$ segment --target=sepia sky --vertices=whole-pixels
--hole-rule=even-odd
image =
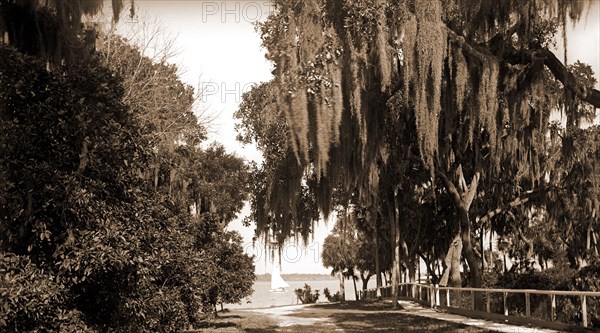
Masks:
[[[254,23],[267,17],[272,8],[268,1],[212,1],[190,0],[180,1],[136,0],[137,18],[133,20],[123,17],[119,25],[119,31],[124,31],[142,23],[151,24],[160,23],[165,34],[175,38],[175,49],[179,52],[171,61],[180,67],[182,80],[196,89],[204,91],[204,97],[196,107],[215,118],[210,129],[209,142],[219,141],[231,152],[250,160],[261,162],[260,153],[252,146],[244,147],[236,141],[233,116],[244,92],[254,84],[271,80],[271,64],[264,58],[265,51],[261,48],[259,35],[254,28]],[[593,1],[588,12],[575,28],[569,25],[567,32],[568,63],[573,63],[578,60],[591,65],[599,82],[600,64],[600,1]],[[306,248],[292,242],[283,249],[282,270],[284,274],[295,273],[330,273],[321,264],[320,253],[324,239],[334,222],[318,224],[314,240]],[[256,255],[256,272],[260,274],[271,271],[270,257],[264,250],[263,243],[252,248],[253,227],[243,227],[238,219],[229,225],[229,229],[238,231],[244,236],[246,251]],[[556,54],[559,59],[563,60],[562,39],[558,38]],[[241,214],[240,219],[249,212],[247,208]]]

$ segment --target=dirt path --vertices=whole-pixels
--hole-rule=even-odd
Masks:
[[[345,304],[333,304],[329,303],[287,306],[283,307],[248,310],[252,312],[267,315],[278,324],[277,332],[369,332],[373,331],[394,332],[506,332],[533,333],[555,333],[559,331],[546,329],[517,326],[470,318],[429,309],[412,302],[402,301],[400,310],[392,310],[390,303],[379,302],[363,303],[349,302]]]
[[[327,312],[320,309],[314,310],[314,306],[318,304],[301,304],[303,305],[298,305],[260,309],[251,311],[254,312],[265,314],[277,322],[279,327],[284,331],[292,330],[295,332],[302,331],[302,327],[318,326],[319,327],[331,331],[341,331],[332,321],[328,319]]]

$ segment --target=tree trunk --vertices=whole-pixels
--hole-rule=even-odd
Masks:
[[[414,262],[408,262],[407,266],[408,270],[408,282],[411,283],[415,283],[417,278],[417,273],[416,267]]]
[[[526,237],[523,233],[522,229],[518,228],[520,229],[517,229],[519,238],[524,242],[527,244],[526,263],[526,269],[533,269],[533,265],[531,264],[535,261],[534,258],[534,243],[531,239]]]
[[[370,278],[373,274],[369,272],[370,273],[367,273],[366,277],[364,277],[362,272],[361,271],[360,278],[361,276],[362,286],[362,290],[364,290],[368,289],[368,283],[370,279]]]
[[[481,256],[481,269],[483,273],[486,269],[487,265],[485,256],[484,241],[484,228],[482,225],[481,230],[480,238]]]
[[[406,269],[402,270],[400,265],[399,269],[404,272],[403,274],[404,276],[403,283],[411,282],[415,282],[415,279],[409,280],[412,278],[408,277],[407,276],[406,272],[410,272],[409,266],[410,268],[412,263],[413,265],[415,261],[411,262],[409,259],[409,253],[408,246],[405,240],[401,238],[400,241],[400,258],[404,261]],[[414,270],[414,265],[412,266]]]
[[[460,267],[462,247],[462,240],[460,236],[460,233],[456,233],[450,245],[444,262],[445,262],[446,269],[444,271],[440,280],[440,285],[443,286],[462,287],[462,282],[460,272]]]
[[[470,223],[468,213],[462,205],[459,209],[459,216],[461,224],[461,236],[463,244],[463,254],[469,266],[469,274],[471,286],[475,288],[482,288],[482,272],[476,256],[473,250],[473,245],[471,239]],[[483,310],[483,293],[475,293],[474,306],[475,310]]]
[[[595,257],[598,257],[599,255],[598,249],[598,245],[596,233],[595,231],[592,231],[592,236],[594,247],[594,252]]]
[[[477,190],[479,175],[475,174],[469,187],[466,187],[462,173],[460,175],[464,194],[462,197],[452,182],[447,178],[445,174],[438,172],[439,177],[444,183],[457,209],[460,228],[459,232],[462,243],[462,252],[468,264],[470,272],[469,273],[471,287],[482,288],[482,273],[479,261],[473,250],[474,246],[471,237],[471,227],[468,210]],[[483,309],[483,297],[482,293],[475,293],[475,302],[474,306],[477,311]]]
[[[392,294],[393,308],[397,310],[398,304],[398,286],[399,278],[400,256],[400,236],[397,213],[398,212],[397,205],[397,189],[394,189],[393,202],[389,206],[389,213],[390,217],[391,229],[393,238],[392,255],[392,282],[391,280],[392,288]]]
[[[593,224],[593,219],[590,219],[590,223],[588,225],[586,237],[586,256],[588,256],[588,260],[592,253],[591,251],[592,247],[592,243],[593,227],[592,222]]]
[[[355,276],[351,276],[351,278],[353,282],[354,289],[355,295],[355,300],[358,301],[359,299],[359,297],[357,289]]]
[[[340,298],[341,303],[344,303],[345,301],[345,292],[344,279],[342,271],[339,272],[340,284],[340,294],[341,300]]]
[[[435,263],[434,265],[435,260],[433,260],[422,255],[421,256],[421,260],[422,258],[426,266],[427,272],[430,278],[431,282],[435,284],[439,282],[439,277],[436,272],[435,269]]]
[[[175,169],[171,169],[169,175],[169,180],[168,195],[171,199],[172,198],[173,186],[174,183],[177,175],[177,173]]]
[[[382,283],[380,271],[381,271],[380,266],[379,250],[380,246],[379,244],[378,225],[379,216],[377,216],[375,220],[375,263],[376,269],[375,276],[376,274],[377,295],[375,296],[381,296],[380,288],[382,287]]]
[[[421,267],[419,258],[417,258],[416,262],[417,268],[418,280],[417,278],[418,283],[421,283],[422,279],[421,274]]]

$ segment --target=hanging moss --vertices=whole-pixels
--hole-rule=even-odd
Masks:
[[[489,59],[489,61],[482,63],[483,67],[479,83],[477,101],[478,99],[479,116],[481,125],[486,129],[489,135],[490,150],[496,151],[497,129],[496,117],[498,109],[498,99],[497,95],[498,79],[498,63],[493,59]]]
[[[439,119],[441,112],[441,91],[443,68],[447,53],[447,33],[441,20],[441,2],[433,1],[424,6],[415,6],[416,26],[409,17],[404,32],[403,50],[410,50],[405,55],[405,80],[415,86],[414,108],[421,156],[425,164],[433,171],[437,151]],[[412,42],[417,54],[412,55],[410,51]]]
[[[344,107],[342,84],[343,86],[342,77],[342,72],[340,67],[336,64],[332,64],[329,66],[329,70],[332,80],[332,85],[330,97],[332,108],[333,113],[331,127],[332,135],[334,144],[339,144],[340,128],[342,119],[342,115]]]
[[[285,97],[285,101],[288,107],[284,108],[286,117],[291,129],[290,133],[292,137],[290,141],[294,152],[299,163],[307,163],[309,152],[309,140],[308,136],[309,128],[308,105],[305,87],[301,80],[302,69],[299,65],[298,49],[299,39],[299,34],[296,27],[296,20],[292,10],[288,9],[289,17],[288,28],[284,36],[287,48],[287,52],[282,53],[280,57],[283,63],[288,68],[282,67],[278,72],[278,79],[280,82],[280,95]]]
[[[411,84],[413,84],[417,66],[416,59],[416,46],[417,24],[416,17],[410,13],[404,13],[404,24],[401,28],[402,30],[398,33],[401,37],[401,48],[403,52],[403,62],[404,70],[403,70],[405,86],[404,91],[404,96],[403,100],[408,104],[412,99],[410,95],[411,89]]]
[[[327,170],[327,163],[329,159],[329,155],[332,133],[331,134],[333,113],[327,103],[327,98],[323,95],[326,90],[325,84],[322,80],[320,87],[321,92],[317,98],[319,99],[318,107],[316,110],[316,141],[318,149],[317,148],[316,165],[316,169],[317,179],[320,179],[321,174],[325,174]]]
[[[459,114],[463,112],[464,106],[464,101],[466,93],[467,86],[469,83],[469,73],[466,62],[465,58],[460,49],[457,48],[453,50],[453,56],[455,72],[455,77],[454,81],[455,87],[455,101],[456,109]]]
[[[351,41],[347,40],[345,46],[349,51],[349,60],[346,65],[348,66],[348,71],[351,77],[347,81],[349,86],[348,90],[350,94],[350,108],[353,115],[360,121],[362,115],[361,111],[362,105],[360,83],[360,68],[359,70],[360,62],[360,57],[358,52],[354,46]],[[348,35],[348,39],[350,38]]]
[[[333,189],[344,193],[359,190],[361,200],[367,202],[376,190],[381,164],[386,164],[387,154],[379,153],[386,144],[383,139],[406,138],[402,133],[390,133],[381,127],[389,119],[387,113],[396,111],[400,115],[390,121],[411,123],[406,131],[417,138],[421,158],[432,173],[435,166],[449,168],[458,157],[453,150],[459,145],[467,173],[472,172],[469,158],[483,163],[482,176],[489,180],[493,173],[514,174],[517,178],[527,174],[540,174],[543,166],[539,159],[544,150],[537,142],[544,142],[547,122],[547,98],[535,99],[545,94],[541,85],[528,90],[533,84],[529,77],[522,81],[529,64],[508,65],[501,57],[504,50],[500,46],[529,49],[541,14],[548,10],[578,16],[582,7],[577,1],[528,1],[518,4],[513,0],[491,1],[466,0],[454,1],[371,1],[275,0],[278,9],[263,36],[271,59],[275,61],[279,100],[285,112],[290,131],[291,147],[298,156],[299,170],[287,179],[297,185],[271,188],[273,195],[287,192],[275,199],[278,211],[291,208],[283,202],[297,202],[292,192],[298,190],[302,181],[310,182],[310,191],[325,214],[330,212]],[[301,234],[312,226],[302,223],[276,229],[282,233]],[[396,98],[394,110],[387,109],[385,102]],[[397,161],[396,170],[404,170],[409,167]],[[397,59],[391,46],[402,49]],[[499,33],[503,40],[491,39]],[[392,151],[390,161],[398,157]],[[488,165],[491,154],[494,166]]]
[[[384,22],[386,22],[385,10],[386,10],[385,2],[382,0],[378,0],[374,2],[377,9],[377,20],[375,26],[375,49],[381,83],[380,84],[381,90],[385,92],[385,91],[389,90],[391,84],[392,68],[392,64],[390,58],[390,48],[388,42],[389,37]]]

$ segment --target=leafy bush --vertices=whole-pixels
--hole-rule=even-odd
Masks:
[[[67,310],[64,305],[65,295],[63,286],[54,281],[54,277],[40,269],[25,256],[18,256],[14,254],[0,252],[0,302],[3,311],[0,311],[0,331],[6,331],[13,328],[18,328],[18,331],[33,331],[40,328],[45,331],[76,332],[92,332],[81,319],[81,313],[75,310]]]
[[[147,157],[153,154],[152,145],[143,138],[135,118],[121,101],[123,92],[118,77],[91,60],[83,66],[49,73],[44,64],[10,49],[0,47],[0,184],[0,271],[0,331],[26,332],[35,331],[83,332],[90,331],[133,332],[179,332],[200,320],[199,315],[219,301],[230,302],[249,295],[254,278],[252,258],[244,254],[239,234],[224,232],[220,224],[223,218],[210,214],[192,217],[184,206],[175,204],[168,194],[146,190],[138,172],[147,167]]]
[[[311,287],[307,284],[305,284],[303,289],[299,288],[294,291],[298,299],[304,304],[316,303],[319,297],[319,291],[317,290],[316,289],[313,293]]]
[[[559,269],[553,268],[543,271],[529,271],[523,274],[518,274],[512,271],[510,271],[498,278],[497,285],[499,287],[511,289],[527,289],[550,290],[568,290],[568,281],[574,273],[574,270],[567,270],[564,268]]]
[[[590,265],[581,269],[570,278],[567,284],[569,290],[598,292],[600,289],[600,264],[596,261]],[[576,324],[581,324],[582,320],[581,305],[581,301],[580,297],[562,297],[556,306],[560,306],[559,316],[559,320]],[[588,297],[586,300],[587,304],[588,322],[589,327],[600,328],[600,300],[596,297]]]
[[[566,268],[553,268],[543,271],[532,271],[522,274],[518,274],[514,272],[508,272],[499,278],[496,287],[501,288],[520,289],[555,290],[590,291],[600,291],[600,265],[595,263],[578,271]],[[556,296],[557,311],[555,320],[580,326],[582,322],[581,305],[581,297]],[[545,295],[531,295],[530,298],[532,315],[545,320],[549,319],[549,298]],[[588,323],[590,327],[600,327],[600,302],[597,297],[587,298]],[[507,300],[510,305],[510,313],[514,315],[525,315],[525,300],[523,295],[510,295]],[[491,305],[501,312],[502,303]]]
[[[523,273],[519,273],[519,270],[511,270],[497,277],[496,288],[517,289],[554,290],[568,290],[567,282],[573,272],[563,269],[554,268],[543,271],[528,270]],[[543,295],[531,294],[530,299],[531,313],[533,317],[544,320],[549,320],[550,307],[549,300],[549,296]],[[518,315],[522,316],[526,313],[525,294],[509,294],[507,300],[509,307],[509,313],[512,315]],[[503,306],[503,302],[501,297],[492,298],[492,307],[496,313],[502,313]],[[557,297],[557,307],[561,300]]]
[[[339,291],[338,291],[333,295],[332,296],[328,288],[325,288],[324,290],[324,294],[330,303],[331,302],[337,302],[341,301],[341,295]]]

